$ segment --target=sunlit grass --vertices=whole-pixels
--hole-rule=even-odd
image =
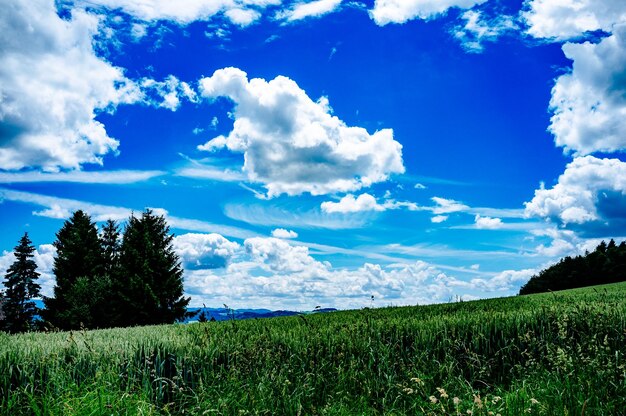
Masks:
[[[582,415],[621,415],[626,407],[626,283],[550,294],[428,306],[360,310],[285,318],[40,334],[0,335],[0,412],[5,415],[55,415],[246,414],[367,414]]]

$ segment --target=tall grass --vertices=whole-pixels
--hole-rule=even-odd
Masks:
[[[215,415],[382,414],[621,415],[626,414],[626,283],[604,287],[549,294],[429,306],[375,309],[271,319],[40,334],[0,335],[0,414],[5,415],[137,415],[164,414]]]

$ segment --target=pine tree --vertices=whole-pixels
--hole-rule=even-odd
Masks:
[[[155,214],[150,210],[146,210],[139,219],[132,215],[125,229],[120,252],[120,296],[121,306],[119,311],[122,325],[142,325],[171,323],[186,317],[186,308],[190,299],[183,297],[183,272],[179,259],[172,246],[173,237],[163,217]]]
[[[33,260],[35,249],[26,232],[14,250],[15,261],[8,269],[5,278],[4,285],[6,288],[4,302],[2,307],[5,316],[4,327],[8,332],[14,333],[27,331],[33,329],[34,325],[34,317],[38,313],[38,309],[32,299],[39,296],[40,292],[40,285],[35,281],[39,278],[39,274],[36,270],[37,266],[34,260]]]
[[[104,274],[104,263],[102,249],[95,224],[85,212],[78,210],[65,222],[60,231],[56,234],[57,239],[53,244],[57,250],[53,270],[56,280],[53,298],[43,298],[46,308],[43,314],[45,320],[54,326],[61,329],[75,329],[83,326],[88,328],[96,327],[98,323],[93,318],[92,310],[100,299],[102,282],[100,280]]]
[[[108,219],[102,229],[100,239],[102,249],[103,259],[104,274],[112,277],[118,272],[120,244],[120,234],[118,226],[116,222],[110,219]]]

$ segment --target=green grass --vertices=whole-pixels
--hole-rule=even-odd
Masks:
[[[440,305],[352,311],[296,317],[44,334],[0,335],[0,415],[148,415],[155,414],[224,415],[261,414],[273,415],[414,414],[535,415],[626,415],[626,283],[546,294]]]

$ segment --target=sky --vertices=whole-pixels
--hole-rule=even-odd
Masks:
[[[515,295],[529,278],[562,257],[593,249],[601,240],[626,238],[626,1],[620,0],[143,0],[11,0],[0,12],[0,274],[13,262],[12,250],[25,231],[33,239],[44,295],[52,295],[55,234],[75,210],[83,209],[100,225],[110,217],[123,225],[130,215],[148,208],[165,217],[175,236],[173,247],[180,257],[190,306],[311,310],[317,306],[344,309],[378,306],[423,304]]]

